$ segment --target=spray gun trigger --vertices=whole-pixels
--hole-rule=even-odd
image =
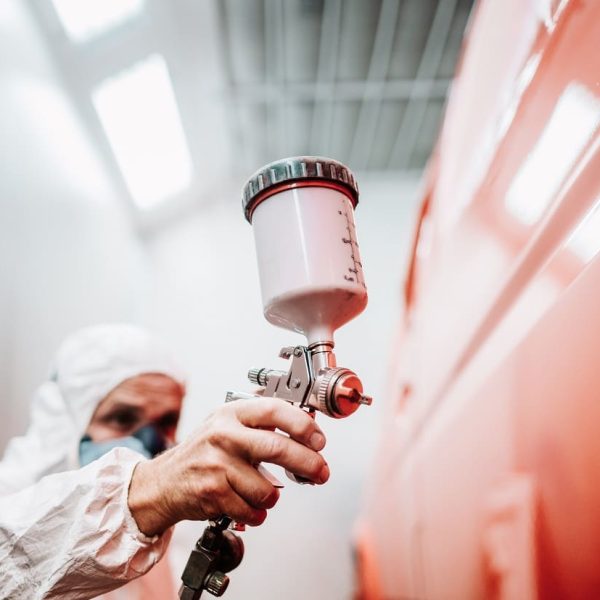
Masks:
[[[258,464],[256,467],[259,473],[269,481],[274,487],[279,489],[284,488],[284,484],[274,475],[261,464]]]
[[[314,485],[314,482],[310,480],[303,477],[297,475],[287,470],[285,472],[288,478],[292,481],[299,484],[304,485]]]

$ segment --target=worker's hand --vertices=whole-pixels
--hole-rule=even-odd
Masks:
[[[213,519],[225,514],[237,521],[251,525],[259,525],[266,519],[266,510],[273,507],[279,498],[279,491],[257,471],[254,465],[263,462],[276,464],[317,484],[325,483],[329,477],[329,468],[319,452],[325,445],[325,437],[315,421],[304,411],[282,400],[270,398],[258,398],[228,403],[217,409],[188,440],[152,460],[139,463],[134,472],[129,491],[128,505],[140,530],[147,535],[159,534],[178,521]]]

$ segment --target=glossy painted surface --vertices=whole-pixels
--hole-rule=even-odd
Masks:
[[[474,11],[436,153],[431,161],[412,262],[407,275],[405,316],[400,331],[379,454],[356,533],[362,599],[421,598],[600,598],[600,113],[600,2],[593,0],[485,0]]]

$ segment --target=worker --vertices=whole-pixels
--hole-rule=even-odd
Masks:
[[[146,573],[158,564],[169,543],[173,524],[181,520],[215,518],[224,513],[243,523],[256,526],[264,521],[267,509],[275,505],[280,493],[254,467],[261,462],[274,462],[319,484],[328,479],[328,467],[319,453],[326,441],[311,417],[278,399],[255,399],[219,407],[186,442],[172,447],[184,389],[182,377],[170,357],[151,336],[131,326],[103,326],[84,330],[68,339],[59,350],[51,378],[40,387],[32,405],[32,422],[26,435],[10,442],[0,468],[0,597],[13,599],[92,598],[116,588]]]

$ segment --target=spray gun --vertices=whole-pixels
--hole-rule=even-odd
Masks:
[[[278,356],[290,361],[288,371],[255,367],[248,372],[250,382],[262,388],[265,396],[279,398],[295,405],[313,415],[318,411],[334,418],[344,418],[355,412],[360,405],[370,405],[373,399],[363,393],[362,383],[354,372],[335,363],[333,332],[362,312],[367,305],[367,294],[356,236],[353,212],[358,202],[358,187],[351,171],[338,161],[322,157],[300,156],[275,161],[258,170],[244,186],[242,199],[245,218],[253,225],[265,318],[273,324],[302,334],[307,338],[307,345],[284,347]],[[183,575],[180,599],[197,600],[204,589],[217,596],[223,595],[228,583],[225,573],[239,565],[243,556],[243,543],[228,528],[237,526],[226,515],[215,522],[211,522],[193,550]],[[226,402],[255,397],[249,394],[231,391],[226,394]],[[304,483],[297,475],[287,473],[295,482]]]

